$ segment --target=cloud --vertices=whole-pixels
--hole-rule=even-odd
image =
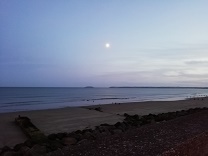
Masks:
[[[188,61],[185,61],[185,64],[190,65],[208,65],[208,60],[192,60]]]
[[[151,59],[158,59],[162,60],[166,59],[171,60],[185,60],[190,59],[188,60],[195,59],[202,59],[207,58],[208,60],[208,52],[207,54],[208,48],[208,44],[179,44],[175,45],[158,45],[158,47],[150,47],[138,49],[137,51],[140,56],[145,57]]]

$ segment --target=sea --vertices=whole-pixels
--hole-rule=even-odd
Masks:
[[[170,88],[156,87],[126,88],[80,88],[63,88],[55,87],[57,88],[49,87],[0,87],[0,113],[22,111],[35,110],[52,109],[57,108],[72,107],[81,106],[109,104],[132,102],[155,101],[170,101],[181,100],[186,99],[191,97],[208,96],[208,88],[180,88],[176,87]]]

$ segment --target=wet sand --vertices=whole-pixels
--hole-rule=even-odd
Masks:
[[[0,114],[0,148],[6,145],[11,147],[19,143],[23,142],[27,139],[18,126],[14,122],[15,117],[19,115],[24,116],[28,116],[35,125],[42,131],[47,135],[52,133],[65,132],[70,132],[75,130],[88,128],[92,128],[103,123],[113,124],[124,119],[123,115],[124,113],[133,114],[145,115],[150,113],[155,114],[165,112],[170,112],[179,110],[183,110],[191,108],[202,107],[208,107],[208,98],[192,99],[177,101],[159,101],[139,102],[131,103],[113,104],[93,106],[81,107],[70,107],[59,109],[44,110],[32,111],[19,112],[9,113],[4,113]],[[89,108],[95,108],[100,107],[102,112],[94,110],[89,110]]]

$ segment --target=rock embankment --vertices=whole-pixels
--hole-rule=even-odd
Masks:
[[[196,156],[207,155],[208,153],[207,147],[208,143],[207,139],[208,137],[208,124],[206,124],[208,121],[208,110],[203,111],[179,117],[169,121],[151,124],[148,124],[139,128],[130,129],[124,133],[119,133],[114,135],[103,137],[98,138],[95,140],[88,140],[82,144],[78,144],[75,146],[62,148],[61,152],[65,155],[75,156],[79,155],[92,156],[104,156],[102,155],[111,156],[124,156],[129,155],[134,156],[153,156],[157,155],[166,156],[176,156],[174,155],[182,156],[186,155],[191,156]],[[47,156],[61,155],[59,151],[55,151],[47,154]]]
[[[1,155],[4,155],[10,153],[14,155],[43,155],[48,153],[48,155],[62,155],[59,153],[64,153],[67,155],[93,155],[93,153],[97,155],[120,155],[124,154],[137,155],[142,155],[146,154],[149,155],[157,153],[159,154],[190,137],[205,131],[208,130],[208,125],[204,125],[201,121],[207,122],[208,118],[208,108],[196,108],[194,109],[184,110],[180,111],[165,113],[144,115],[144,116],[124,114],[125,118],[123,122],[118,122],[113,125],[106,124],[102,124],[98,126],[93,129],[89,129],[79,130],[69,133],[63,133],[51,134],[47,136],[47,138],[42,140],[42,142],[36,140],[30,137],[26,142],[17,145],[12,149],[5,147],[0,150]],[[169,122],[164,122],[172,119],[176,119]],[[200,118],[196,118],[198,113]],[[190,135],[187,135],[187,131]],[[179,139],[183,137],[183,140]],[[178,133],[180,135],[175,135]]]

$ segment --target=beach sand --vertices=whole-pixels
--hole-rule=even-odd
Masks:
[[[12,147],[17,144],[23,142],[27,139],[18,126],[14,122],[15,117],[19,115],[29,117],[34,124],[42,131],[47,135],[49,134],[63,132],[70,132],[76,130],[81,130],[87,128],[93,128],[103,123],[113,124],[124,119],[123,115],[124,113],[133,114],[143,115],[151,113],[154,114],[166,112],[171,112],[179,110],[185,110],[190,108],[203,107],[208,107],[208,98],[192,99],[176,101],[160,101],[138,102],[131,103],[113,104],[99,105],[95,106],[79,107],[70,107],[58,109],[45,110],[31,111],[20,112],[8,113],[4,113],[0,114],[0,148],[6,145]],[[102,112],[94,110],[89,110],[89,108],[95,108],[100,106]]]

